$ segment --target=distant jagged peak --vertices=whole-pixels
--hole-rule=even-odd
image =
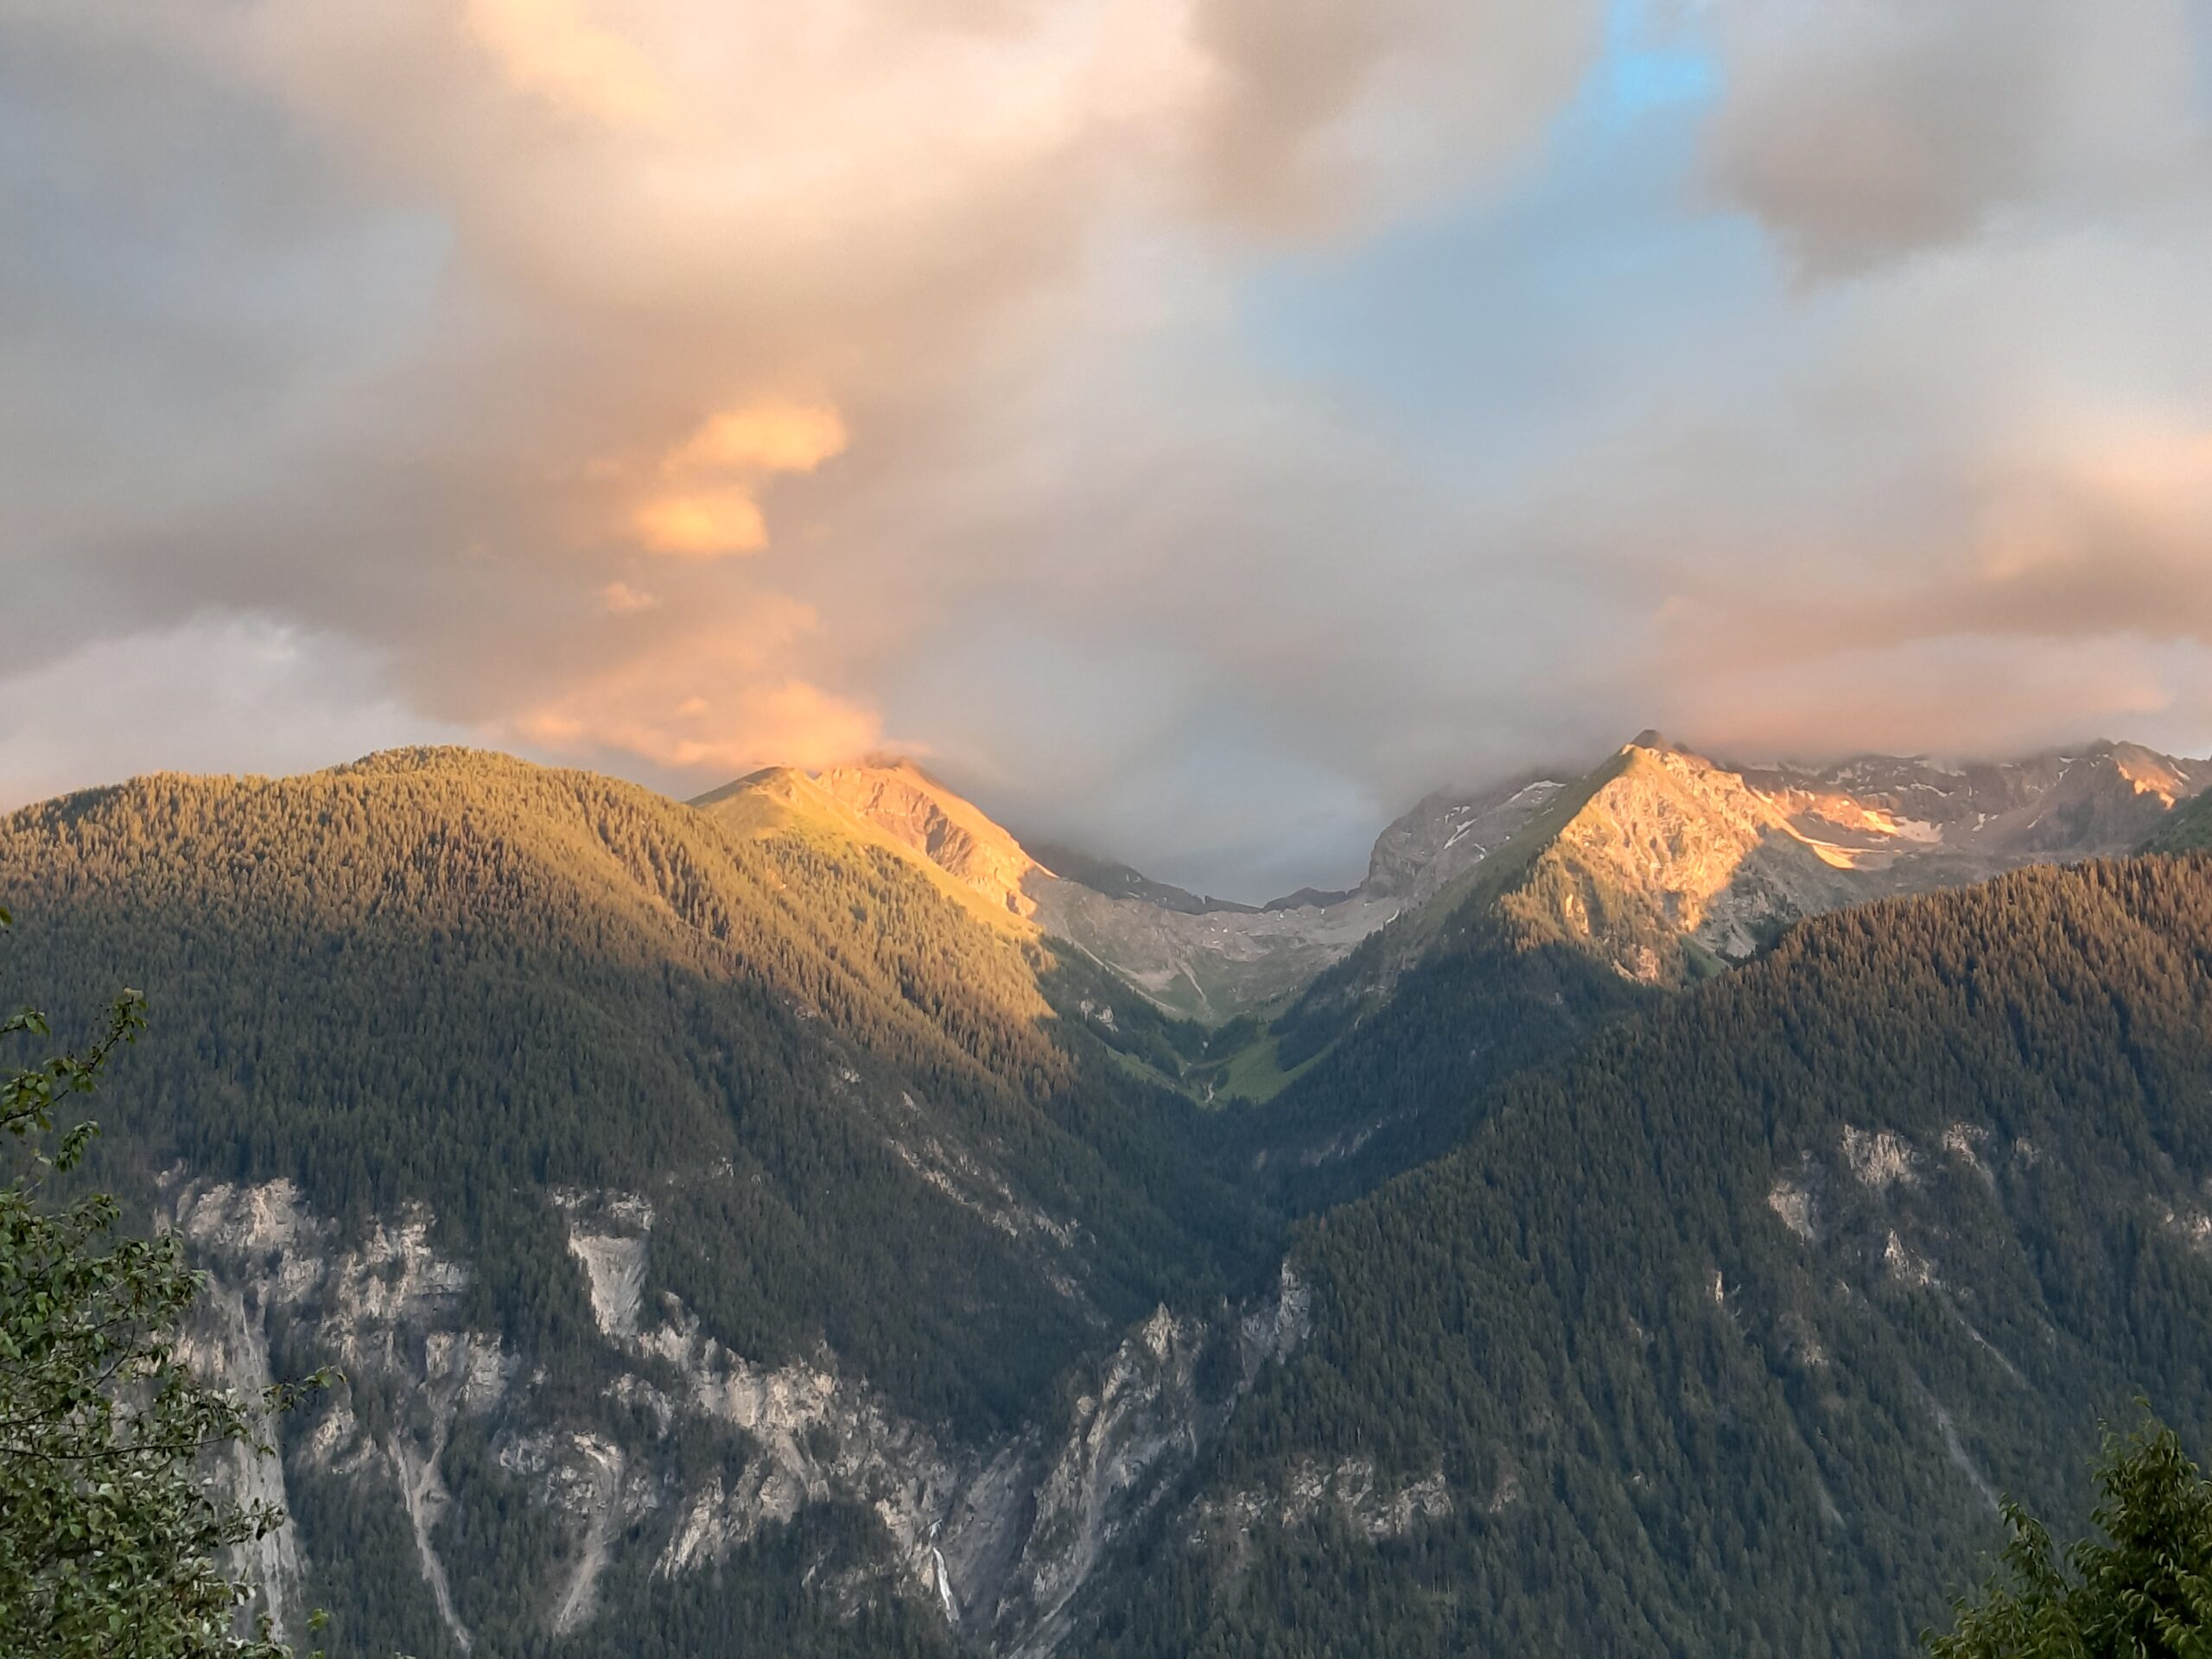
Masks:
[[[1361,889],[1319,889],[1308,886],[1285,895],[1269,900],[1259,907],[1263,912],[1305,909],[1327,909],[1360,896]]]
[[[2120,779],[2136,795],[2154,796],[2167,809],[2212,785],[2212,763],[2166,754],[2137,743],[2102,738],[2061,744],[1993,760],[1860,751],[1834,759],[1784,758],[1750,761],[1697,750],[1655,729],[1646,729],[1621,747],[1620,755],[1677,762],[1678,772],[1709,771],[1735,775],[1758,793],[1798,810],[1815,798],[1892,810],[1913,799],[1920,807],[1936,808],[1939,796],[1996,813],[1994,804],[2001,794],[2007,810],[2056,789],[2096,788],[2096,779]]]
[[[1257,907],[1198,893],[1154,880],[1128,864],[1092,855],[1073,847],[1040,839],[1023,838],[1022,844],[1040,866],[1061,878],[1109,898],[1125,899],[1166,911],[1195,916],[1222,912],[1250,913]]]
[[[2125,742],[2111,746],[2110,757],[2116,772],[2139,794],[2158,796],[2169,809],[2202,791],[2212,779],[2212,765],[2163,755],[2135,744]]]
[[[881,754],[815,772],[772,767],[697,803],[764,833],[794,817],[911,858],[963,904],[1014,928],[1033,927],[1066,939],[1163,1004],[1211,1018],[1282,993],[1294,960],[1310,973],[1399,914],[1448,911],[1478,887],[1542,907],[1545,928],[1594,946],[1632,976],[1674,980],[1688,970],[1669,940],[1719,961],[1741,959],[1795,918],[1886,893],[1955,885],[2028,861],[2063,861],[2133,849],[2177,805],[2212,785],[2212,766],[2100,739],[1999,763],[1872,753],[1747,764],[1706,753],[1655,728],[1639,732],[1591,772],[1571,766],[1430,794],[1381,832],[1362,885],[1347,892],[1300,891],[1257,911],[1183,891],[1116,861],[1017,836],[906,754]]]
[[[1548,772],[1528,772],[1484,787],[1441,790],[1431,793],[1382,830],[1372,849],[1367,876],[1358,892],[1370,898],[1395,899],[1411,908],[1424,904],[1500,849],[1560,792],[1582,768],[1578,766]]]
[[[1722,961],[1740,960],[1792,919],[1867,899],[1960,885],[2028,862],[2068,862],[2133,850],[2177,807],[2212,785],[2212,766],[2110,741],[2069,745],[2009,761],[1944,763],[1925,757],[1862,753],[1822,765],[1786,760],[1746,766],[1705,756],[1655,730],[1645,730],[1576,786],[1572,811],[1548,816],[1509,867],[1521,874],[1505,900],[1544,935],[1588,946],[1633,978],[1677,979],[1690,964],[1667,948],[1669,935]]]

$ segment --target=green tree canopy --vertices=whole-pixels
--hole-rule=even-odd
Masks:
[[[2012,1535],[2000,1568],[1976,1603],[1961,1602],[1954,1631],[1929,1637],[1929,1650],[1939,1659],[2200,1659],[2212,1655],[2212,1484],[2185,1454],[2175,1432],[2149,1418],[2126,1439],[2107,1433],[2097,1481],[2103,1496],[2093,1516],[2100,1534],[2072,1545],[2062,1567],[2049,1529],[2015,1503],[2003,1510]]]

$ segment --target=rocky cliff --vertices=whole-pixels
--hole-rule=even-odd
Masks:
[[[2005,765],[1947,768],[1924,760],[1866,757],[1826,768],[1734,766],[1714,762],[1648,732],[1622,749],[1576,810],[1541,847],[1522,849],[1527,869],[1506,904],[1539,934],[1582,944],[1631,978],[1665,983],[1711,963],[1743,961],[1790,922],[1872,898],[1961,886],[2029,862],[2067,862],[2133,850],[2174,807],[2212,783],[2212,766],[2159,756],[2134,746],[2104,744]]]
[[[180,1169],[163,1180],[163,1216],[213,1274],[188,1357],[238,1388],[263,1387],[272,1374],[271,1346],[343,1373],[329,1396],[281,1431],[282,1455],[244,1456],[229,1478],[254,1494],[282,1503],[304,1484],[321,1491],[300,1523],[260,1545],[251,1567],[278,1619],[293,1622],[347,1565],[314,1518],[334,1507],[390,1512],[407,1541],[408,1567],[451,1649],[499,1651],[518,1637],[586,1634],[618,1590],[717,1574],[748,1546],[825,1505],[865,1516],[865,1545],[831,1587],[832,1605],[893,1596],[972,1651],[1028,1656],[1052,1652],[1083,1593],[1125,1541],[1154,1518],[1265,1369],[1293,1351],[1306,1332],[1306,1290],[1287,1264],[1271,1294],[1205,1319],[1160,1308],[1066,1379],[1064,1408],[993,1440],[963,1443],[906,1416],[831,1351],[767,1365],[734,1351],[672,1294],[649,1292],[657,1215],[645,1196],[569,1191],[552,1197],[588,1294],[601,1353],[590,1390],[554,1385],[543,1360],[465,1317],[470,1268],[437,1246],[435,1218],[421,1210],[346,1229],[314,1212],[289,1180],[245,1185],[189,1178]],[[537,1541],[520,1559],[486,1559],[485,1518],[517,1504],[502,1524]],[[483,1580],[494,1573],[532,1593],[480,1620]],[[464,1440],[482,1446],[489,1461],[452,1455]]]

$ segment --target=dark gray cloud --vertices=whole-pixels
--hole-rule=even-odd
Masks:
[[[2193,0],[1723,0],[1709,10],[1727,92],[1708,135],[1711,182],[1775,228],[1804,270],[1816,274],[1862,270],[1903,251],[1950,243],[1975,232],[1992,215],[2080,194],[2088,207],[2109,207],[2113,196],[2167,189],[2202,143],[2198,67],[2203,9]]]

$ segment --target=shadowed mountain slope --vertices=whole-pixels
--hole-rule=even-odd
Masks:
[[[2143,843],[2145,851],[2176,852],[2212,848],[2212,795],[2200,794],[2183,802],[2152,832]]]
[[[1595,770],[1564,785],[1522,785],[1541,798],[1510,836],[1316,977],[1273,1023],[1268,1038],[1279,1068],[1307,1068],[1274,1104],[1272,1147],[1313,1172],[1280,1177],[1323,1197],[1344,1196],[1450,1144],[1479,1090],[1515,1069],[1580,1040],[1609,1014],[1637,1005],[1643,990],[1676,990],[1750,958],[1803,918],[1887,896],[1962,886],[2022,864],[2069,861],[2133,850],[2152,826],[2190,822],[2209,768],[2124,745],[2092,745],[2072,755],[1949,772],[1917,760],[1863,759],[1826,770],[1729,768],[1646,733]]]
[[[1184,910],[1070,883],[912,767],[759,774],[687,808],[612,780],[457,750],[403,751],[299,779],[147,779],[0,817],[0,887],[22,922],[6,953],[35,1001],[86,1012],[123,979],[149,992],[156,1026],[106,1099],[100,1172],[183,1233],[215,1274],[192,1357],[244,1385],[330,1361],[348,1380],[239,1478],[297,1508],[296,1548],[257,1569],[286,1608],[331,1605],[346,1650],[667,1659],[751,1652],[764,1628],[793,1654],[1252,1655],[1498,1650],[1834,1655],[1897,1652],[1988,1540],[1992,1491],[2069,1505],[2092,1416],[2145,1387],[2180,1421],[2211,1410],[2212,863],[2189,857],[2020,871],[1981,887],[1809,916],[1836,903],[2194,821],[2190,767],[2111,746],[1980,775],[1866,760],[1828,774],[1720,767],[1649,737],[1586,775],[1426,802],[1377,847],[1379,932],[1337,904],[1260,914]],[[1061,938],[1055,906],[1096,903],[1217,1001],[1306,985],[1273,1029],[1168,1020],[1140,965]],[[1201,1114],[1185,1091],[1274,1102]],[[1308,1217],[1286,1266],[1284,1211]]]
[[[747,1354],[770,1360],[823,1340],[917,1414],[979,1422],[1020,1414],[1070,1357],[1208,1261],[1182,1215],[1233,1216],[1173,1153],[1188,1108],[1133,1079],[1101,1043],[1138,1044],[1161,1027],[1142,1002],[1080,963],[1060,964],[1018,918],[960,902],[860,820],[797,811],[733,829],[641,788],[479,753],[397,752],[308,777],[276,780],[156,777],[24,810],[0,821],[0,882],[22,918],[15,959],[35,963],[54,1007],[91,1007],[119,975],[149,995],[156,1033],[110,1111],[133,1146],[205,1174],[295,1178],[319,1211],[344,1217],[423,1202],[482,1256],[485,1315],[552,1338],[584,1319],[582,1289],[543,1194],[558,1186],[652,1191],[698,1252],[659,1258],[684,1299]]]
[[[2177,1423],[2212,1420],[2212,857],[2030,869],[1954,893],[1881,903],[1802,924],[1765,958],[1611,1028],[1578,1059],[1506,1083],[1459,1150],[1309,1224],[1294,1261],[1313,1284],[1312,1344],[1254,1398],[1124,1599],[1103,1605],[1099,1651],[1128,1656],[1383,1650],[1410,1656],[1507,1650],[1732,1655],[1904,1655],[1999,1540],[1997,1494],[2069,1512],[2082,1507],[2098,1414],[2126,1415],[2139,1390]]]

